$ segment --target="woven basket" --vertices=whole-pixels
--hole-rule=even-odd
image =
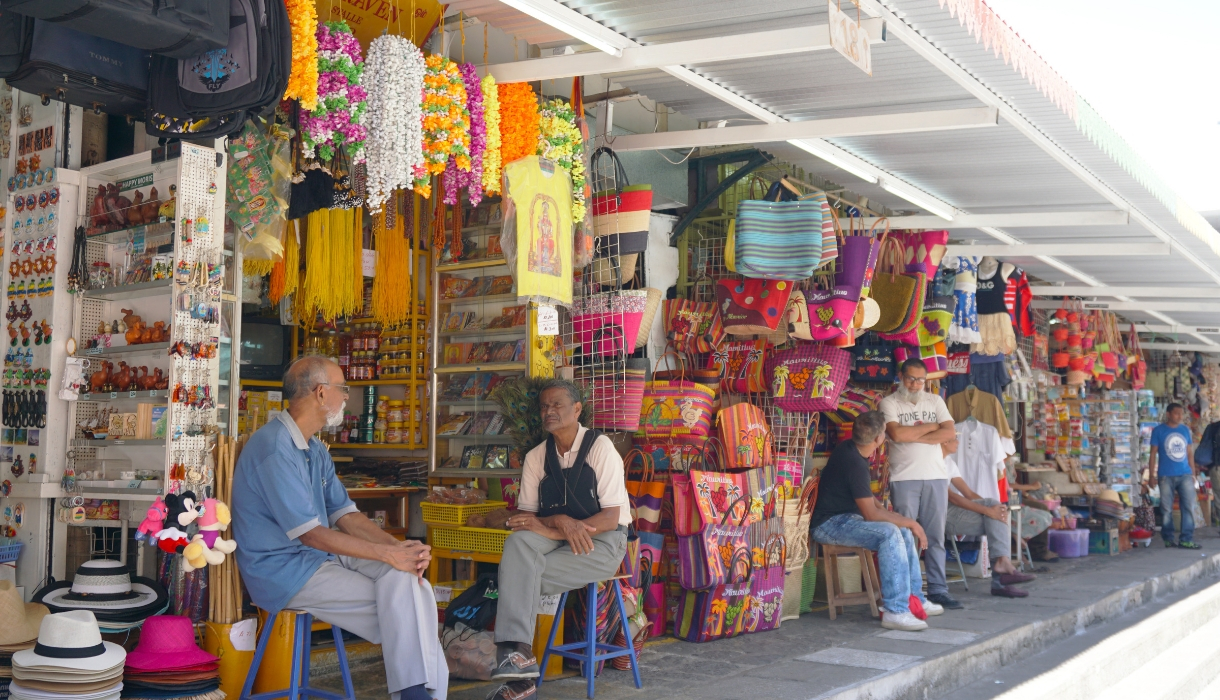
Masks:
[[[635,346],[636,349],[644,346],[650,336],[657,312],[661,306],[661,302],[664,296],[664,291],[653,288],[646,288],[647,296],[646,304]]]

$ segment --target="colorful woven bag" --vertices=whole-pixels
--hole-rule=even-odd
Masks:
[[[593,427],[603,430],[634,433],[638,430],[644,393],[646,369],[634,369],[629,367],[621,373],[597,374],[591,381],[591,401],[594,407],[593,418]]]
[[[762,339],[746,340],[725,340],[709,356],[709,367],[719,370],[721,389],[726,392],[743,393],[765,392],[767,385],[764,375],[766,341]]]
[[[752,404],[743,402],[720,410],[717,415],[716,422],[719,439],[724,448],[725,466],[730,469],[752,469],[773,464],[770,425],[763,410]]]
[[[850,235],[846,235],[840,248],[839,262],[836,264],[835,285],[859,288],[862,296],[870,296],[870,291],[882,245],[886,240],[889,230],[888,219],[881,219],[869,231],[855,232],[854,217],[849,220]],[[878,237],[876,233],[877,227],[883,220],[886,224],[884,232]]]
[[[757,200],[739,202],[735,227],[735,265],[738,272],[749,277],[776,280],[797,280],[809,278],[821,262],[822,234],[822,203],[815,200],[780,202]]]
[[[914,265],[922,265],[922,270],[929,278],[935,275],[945,254],[949,235],[948,230],[938,230],[934,231],[908,232],[896,234],[901,240],[903,247],[903,262],[909,269]]]
[[[826,341],[846,335],[853,324],[853,320],[860,305],[860,292],[858,288],[837,285],[831,290],[812,290],[805,293],[808,310],[810,340],[819,341]]]
[[[830,411],[835,409],[839,395],[845,387],[851,367],[851,354],[844,350],[823,345],[803,344],[797,347],[773,353],[766,363],[766,375],[771,383],[771,394],[776,406],[786,411],[803,412]]]
[[[687,299],[665,299],[663,303],[663,320],[667,338],[679,352],[696,353],[707,353],[724,340],[726,335],[716,304],[712,302],[695,301]]]
[[[706,590],[697,591],[691,590],[681,591],[674,617],[674,635],[686,641],[700,643],[738,636],[742,633],[743,621],[751,606],[752,598],[752,586],[747,580],[741,583],[722,585]]]
[[[710,432],[716,389],[708,385],[683,379],[677,380],[654,380],[645,383],[641,405],[640,434],[647,439],[687,438],[706,437]]]
[[[947,341],[948,332],[956,306],[956,297],[951,296],[929,297],[924,305],[922,314],[917,330],[918,345],[925,346]]]
[[[766,335],[780,328],[794,285],[791,281],[747,278],[743,279],[722,279],[717,282],[716,294],[719,311],[726,333],[733,335]]]

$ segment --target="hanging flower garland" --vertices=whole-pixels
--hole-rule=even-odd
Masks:
[[[467,171],[471,168],[469,150],[470,146],[469,117],[465,84],[457,64],[444,56],[434,54],[428,56],[425,62],[424,89],[422,112],[423,116],[423,149],[426,168],[417,170],[414,189],[427,198],[431,194],[430,176],[443,174],[452,155],[456,168]]]
[[[539,137],[537,143],[537,155],[555,162],[561,167],[568,171],[571,177],[573,194],[572,211],[573,220],[578,222],[584,219],[586,206],[585,199],[585,172],[582,134],[576,123],[576,115],[569,103],[559,99],[554,99],[543,104],[540,112]]]
[[[501,136],[501,167],[522,158],[536,154],[539,135],[539,118],[537,100],[531,85],[527,83],[508,83],[497,86],[500,106]]]
[[[482,79],[481,90],[483,101],[486,141],[482,163],[482,185],[485,193],[489,196],[500,193],[502,172],[501,151],[502,146],[501,137],[500,103],[494,77],[489,74]]]
[[[317,19],[315,3],[311,0],[285,0],[286,7],[290,23],[292,42],[292,64],[284,99],[298,99],[303,109],[311,113],[316,108],[318,100],[318,60]]]
[[[353,163],[365,162],[364,145],[368,129],[360,122],[367,106],[367,93],[360,83],[363,67],[360,44],[345,22],[328,22],[318,27],[318,91],[319,103],[314,111],[302,118],[301,123],[307,157],[331,160],[339,147],[350,156]]]
[[[450,157],[445,174],[446,180],[445,203],[450,204],[457,204],[459,200],[459,192],[462,187],[468,189],[470,204],[477,207],[482,197],[482,178],[483,162],[486,145],[486,128],[484,107],[481,84],[474,65],[466,63],[459,66],[467,96],[466,103],[470,126],[469,135],[469,154],[470,166],[467,171],[457,167],[454,155]]]
[[[362,81],[368,90],[368,108],[365,115],[368,131],[366,144],[367,168],[367,202],[371,212],[378,212],[395,189],[412,187],[416,171],[424,165],[421,103],[425,70],[424,56],[415,45],[401,36],[387,34],[374,39],[370,45]]]

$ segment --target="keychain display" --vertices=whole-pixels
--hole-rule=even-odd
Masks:
[[[19,428],[41,428],[46,426],[47,399],[45,389],[33,390],[3,391],[0,403],[0,412],[5,426]]]

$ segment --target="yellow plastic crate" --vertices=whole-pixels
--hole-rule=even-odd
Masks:
[[[437,599],[437,607],[441,609],[447,608],[450,602],[455,599],[463,592],[477,582],[473,580],[464,580],[460,581],[441,582],[432,587]]]
[[[434,503],[423,501],[421,503],[422,517],[425,523],[435,525],[464,526],[468,517],[472,515],[481,515],[500,508],[506,508],[508,503],[500,501],[487,501],[481,504],[465,505]]]
[[[432,527],[431,532],[432,545],[438,548],[490,554],[498,554],[502,553],[505,541],[512,532],[504,530],[464,527]]]

